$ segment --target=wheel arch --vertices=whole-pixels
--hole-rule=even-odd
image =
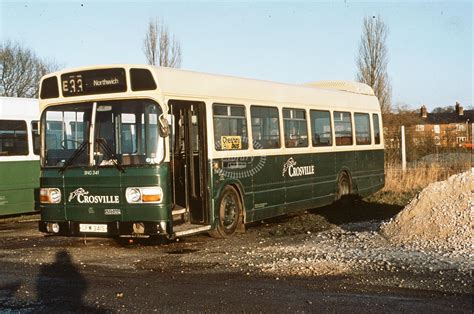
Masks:
[[[358,192],[357,185],[356,185],[351,172],[349,168],[347,167],[341,167],[341,169],[339,170],[336,182],[336,194],[337,194],[339,187],[339,182],[343,175],[345,175],[348,177],[349,181],[349,194],[358,194]]]
[[[241,216],[242,214],[241,225],[245,224],[247,211],[246,213],[246,208],[244,196],[245,194],[245,190],[242,185],[238,180],[234,179],[228,179],[220,183],[219,188],[216,190],[215,195],[215,200],[212,202],[218,203],[220,199],[222,193],[226,187],[226,186],[230,186],[236,190],[240,200],[242,207],[242,211]],[[214,223],[216,219],[216,217],[217,212],[215,209],[214,211]]]

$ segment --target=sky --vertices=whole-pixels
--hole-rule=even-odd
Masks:
[[[0,0],[0,42],[18,42],[34,51],[38,57],[59,63],[63,68],[101,64],[126,63],[147,63],[142,46],[149,20],[158,18],[164,21],[170,31],[181,44],[183,60],[182,69],[297,84],[323,80],[355,80],[357,55],[362,29],[362,21],[365,16],[380,16],[390,30],[386,42],[389,56],[388,73],[392,86],[392,106],[407,106],[415,110],[423,104],[430,110],[440,106],[454,106],[456,100],[466,107],[474,106],[473,99],[473,25],[474,1],[448,1],[442,2],[422,1],[383,1],[369,2],[341,1],[278,1],[221,1],[217,2],[189,1],[160,2],[156,1],[14,1]]]

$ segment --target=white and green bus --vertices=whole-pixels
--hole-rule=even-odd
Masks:
[[[39,177],[40,173],[39,164],[39,137],[38,130],[39,108],[37,99],[4,97],[0,97],[0,216],[12,215],[33,212],[35,209],[35,189],[38,190],[39,186]]]
[[[224,238],[244,229],[245,224],[267,218],[330,204],[347,194],[370,195],[384,186],[384,147],[380,106],[371,88],[364,84],[352,82],[323,82],[299,85],[286,84],[142,65],[109,65],[69,69],[42,77],[40,91],[41,131],[41,193],[39,207],[41,211],[40,231],[66,235],[143,236],[163,235],[173,237],[202,232]],[[48,125],[61,125],[60,131]]]

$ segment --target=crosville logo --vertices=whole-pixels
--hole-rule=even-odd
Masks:
[[[89,195],[89,191],[85,191],[83,188],[79,188],[70,193],[68,200],[68,202],[70,202],[75,198],[77,198],[77,202],[80,203],[119,203],[119,196],[101,195]]]
[[[283,166],[282,174],[283,178],[288,171],[289,178],[290,177],[312,175],[314,174],[315,167],[314,165],[308,166],[304,166],[296,167],[296,161],[292,158],[294,157],[290,157]]]
[[[282,176],[284,177],[286,172],[287,172],[290,166],[292,167],[296,165],[296,162],[292,157],[287,160],[287,161],[283,166]]]
[[[89,194],[89,192],[84,190],[83,188],[79,188],[74,191],[70,193],[68,200],[70,202],[76,197],[83,196]]]

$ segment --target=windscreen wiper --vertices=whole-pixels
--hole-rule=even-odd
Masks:
[[[121,165],[118,155],[114,153],[110,146],[109,146],[104,138],[96,138],[96,142],[103,148],[106,153],[112,160],[112,162],[117,169],[122,172],[125,172],[124,168]]]
[[[84,140],[81,144],[74,152],[65,162],[62,167],[57,171],[62,174],[72,163],[85,149],[88,146],[86,145],[90,142],[88,140]]]

